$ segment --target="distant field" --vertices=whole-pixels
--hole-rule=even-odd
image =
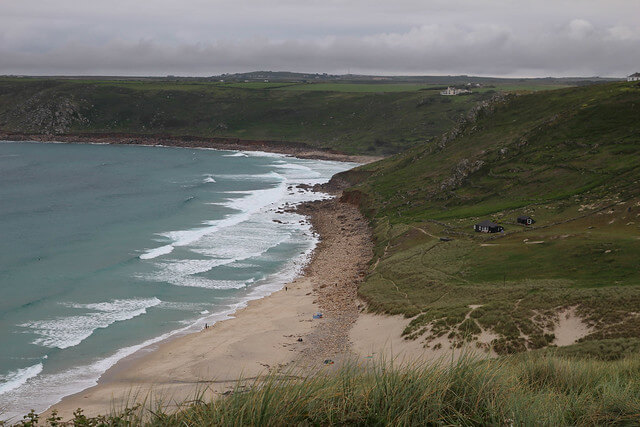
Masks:
[[[499,91],[515,92],[524,91],[540,91],[553,90],[571,87],[570,85],[562,84],[498,84],[494,85],[486,85],[482,87],[478,88],[472,88],[473,91],[483,92],[492,90]]]
[[[302,83],[281,88],[281,90],[304,91],[316,91],[339,92],[366,92],[370,93],[389,92],[412,92],[422,90],[426,90],[444,87],[441,85],[433,85],[401,83],[376,83],[374,84],[360,83]]]
[[[297,83],[277,82],[269,83],[271,82],[245,82],[233,83],[221,82],[217,84],[221,87],[235,88],[252,89],[259,89],[263,90],[278,89],[294,86],[299,84]]]
[[[179,82],[169,81],[147,81],[99,80],[84,79],[66,81],[79,84],[92,84],[106,86],[129,88],[150,91],[167,90],[188,91],[211,90],[226,88],[243,89],[267,90],[304,91],[361,93],[376,93],[430,91],[438,92],[448,86],[440,84],[402,83],[357,83],[339,82],[325,83],[275,82],[234,82],[200,81],[196,82],[186,81]],[[571,87],[565,84],[529,83],[501,83],[469,88],[474,92],[481,93],[492,91],[534,91],[551,90]]]
[[[83,85],[90,84],[105,87],[116,87],[144,91],[199,91],[214,90],[220,87],[220,83],[212,82],[200,82],[196,83],[190,82],[158,82],[136,81],[94,81],[72,80],[72,84]]]
[[[291,91],[313,91],[336,92],[373,93],[400,92],[431,91],[436,91],[438,92],[446,87],[445,85],[402,83],[294,83],[288,84],[266,83],[239,83],[235,84],[225,84],[225,86],[238,87],[253,89],[273,89]],[[470,88],[473,92],[502,91],[537,91],[558,89],[568,87],[568,85],[552,84],[500,84],[480,87],[474,87]]]

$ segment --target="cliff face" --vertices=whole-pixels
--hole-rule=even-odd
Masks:
[[[16,104],[14,108],[3,112],[4,121],[10,123],[15,127],[21,129],[26,132],[34,132],[48,134],[55,134],[68,132],[75,127],[89,124],[89,119],[82,113],[86,106],[86,101],[80,100],[72,96],[64,96],[51,98],[44,93],[37,93]]]

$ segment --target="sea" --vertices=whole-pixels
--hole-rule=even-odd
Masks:
[[[19,419],[30,410],[42,411],[67,396],[97,384],[100,375],[119,360],[163,340],[197,330],[229,317],[251,300],[261,298],[283,287],[302,271],[319,239],[306,218],[287,209],[299,203],[330,197],[300,186],[326,183],[333,174],[355,167],[354,163],[302,159],[260,152],[240,152],[186,148],[91,144],[48,143],[0,141],[0,419]]]

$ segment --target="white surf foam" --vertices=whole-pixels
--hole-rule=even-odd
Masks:
[[[120,321],[128,320],[146,313],[147,309],[162,303],[156,297],[147,299],[123,299],[91,304],[64,304],[72,308],[88,310],[91,312],[73,316],[64,316],[53,319],[33,321],[17,325],[26,328],[40,336],[32,342],[35,344],[47,347],[63,349],[75,346],[91,336],[96,329],[105,328],[114,323]]]
[[[291,157],[286,154],[269,152],[259,151],[241,151],[241,154],[242,153],[249,157],[267,157],[278,158],[282,158]]]
[[[301,164],[282,162],[274,162],[274,166],[279,169],[283,169],[293,171],[301,171],[305,173],[304,177],[317,177],[321,176],[321,173],[314,170],[311,167]]]
[[[256,280],[251,278],[246,280],[217,280],[199,276],[189,275],[179,275],[171,276],[166,273],[157,275],[142,277],[140,277],[147,280],[167,282],[172,285],[178,286],[218,290],[242,289]]]
[[[166,245],[164,246],[159,247],[152,249],[150,249],[146,252],[140,255],[139,258],[144,260],[147,259],[152,259],[164,255],[171,253],[173,251],[174,247],[173,245]]]
[[[29,379],[38,375],[43,369],[43,363],[39,363],[32,366],[12,371],[5,375],[0,375],[0,394],[3,394],[15,389],[25,384]]]
[[[204,179],[203,182],[206,183],[216,183],[215,179],[214,179],[213,175],[207,174]]]
[[[198,312],[202,310],[207,307],[211,307],[211,303],[207,303],[203,302],[202,303],[184,302],[170,302],[164,301],[156,307],[158,308],[185,311],[194,312]]]
[[[234,262],[231,263],[227,265],[227,267],[232,268],[238,269],[242,269],[255,268],[259,266],[258,264],[252,263],[234,261]]]
[[[214,280],[200,275],[217,267],[226,266],[232,266],[237,263],[243,266],[243,262],[251,259],[260,260],[270,250],[284,243],[295,241],[301,239],[300,230],[308,228],[308,224],[301,224],[290,219],[293,215],[303,218],[294,214],[275,214],[274,210],[276,206],[266,206],[261,210],[248,216],[245,221],[233,227],[227,227],[204,236],[190,246],[190,251],[204,257],[196,259],[173,259],[156,262],[157,271],[143,278],[150,280],[170,283],[174,285],[215,289],[238,289],[254,282],[252,278],[246,278],[242,280]],[[240,200],[230,201],[228,205],[240,210],[248,208],[243,204],[252,205],[251,196]],[[280,223],[272,222],[277,217],[281,218]]]
[[[80,366],[57,373],[35,375],[28,378],[23,382],[0,396],[0,407],[7,409],[2,413],[3,419],[10,419],[14,417],[20,417],[32,409],[41,412],[60,401],[64,397],[96,385],[101,375],[120,360],[146,348],[152,349],[154,344],[175,336],[202,329],[205,323],[212,325],[218,321],[231,318],[233,313],[246,306],[247,301],[242,301],[231,305],[215,313],[191,322],[186,326],[145,341],[137,345],[122,348],[110,356],[86,365]]]
[[[219,178],[229,180],[241,180],[263,181],[267,180],[276,181],[283,181],[283,176],[279,173],[272,171],[273,172],[262,174],[218,174],[214,175],[214,178]]]
[[[297,244],[306,239],[303,235],[310,233],[311,227],[304,216],[290,212],[282,213],[282,207],[295,205],[302,202],[326,198],[326,194],[301,190],[291,191],[291,187],[303,183],[326,182],[333,172],[343,169],[341,163],[325,166],[324,176],[313,169],[317,166],[315,162],[296,159],[286,162],[279,158],[273,166],[280,172],[257,175],[228,175],[224,177],[241,179],[262,177],[277,178],[280,184],[267,190],[227,192],[229,196],[243,195],[217,204],[230,208],[239,212],[221,220],[209,222],[210,226],[195,229],[163,233],[172,243],[140,255],[141,259],[151,259],[170,252],[175,246],[188,246],[190,251],[205,257],[197,259],[165,259],[155,264],[157,271],[140,278],[182,286],[215,289],[240,289],[254,282],[252,277],[241,280],[216,280],[202,275],[217,267],[238,265],[248,265],[242,261],[256,260],[281,262],[281,259],[268,259],[267,253],[281,244],[288,243]]]
[[[169,254],[177,247],[186,246],[193,244],[205,236],[216,232],[221,229],[234,226],[245,221],[253,214],[283,198],[286,193],[286,184],[282,176],[274,173],[268,176],[277,176],[280,183],[273,188],[250,191],[227,192],[231,195],[237,194],[246,196],[235,199],[231,199],[223,205],[238,211],[240,213],[230,215],[224,219],[207,222],[208,226],[187,230],[173,231],[165,233],[160,234],[169,239],[172,243],[157,248],[149,249],[138,257],[141,259],[146,260]]]

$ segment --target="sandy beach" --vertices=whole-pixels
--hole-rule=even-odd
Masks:
[[[142,350],[112,367],[100,379],[98,385],[66,398],[54,406],[65,419],[70,418],[74,410],[82,407],[86,415],[102,414],[140,401],[161,402],[166,405],[192,399],[198,390],[204,392],[205,397],[223,393],[233,388],[239,378],[249,379],[268,372],[292,366],[309,369],[334,369],[346,355],[350,347],[350,331],[358,316],[357,285],[364,275],[372,255],[369,231],[365,221],[355,206],[333,200],[302,204],[298,209],[309,216],[321,240],[304,275],[268,297],[251,302],[231,319],[219,322],[205,330],[166,341]],[[322,312],[322,318],[314,320],[314,314]]]

